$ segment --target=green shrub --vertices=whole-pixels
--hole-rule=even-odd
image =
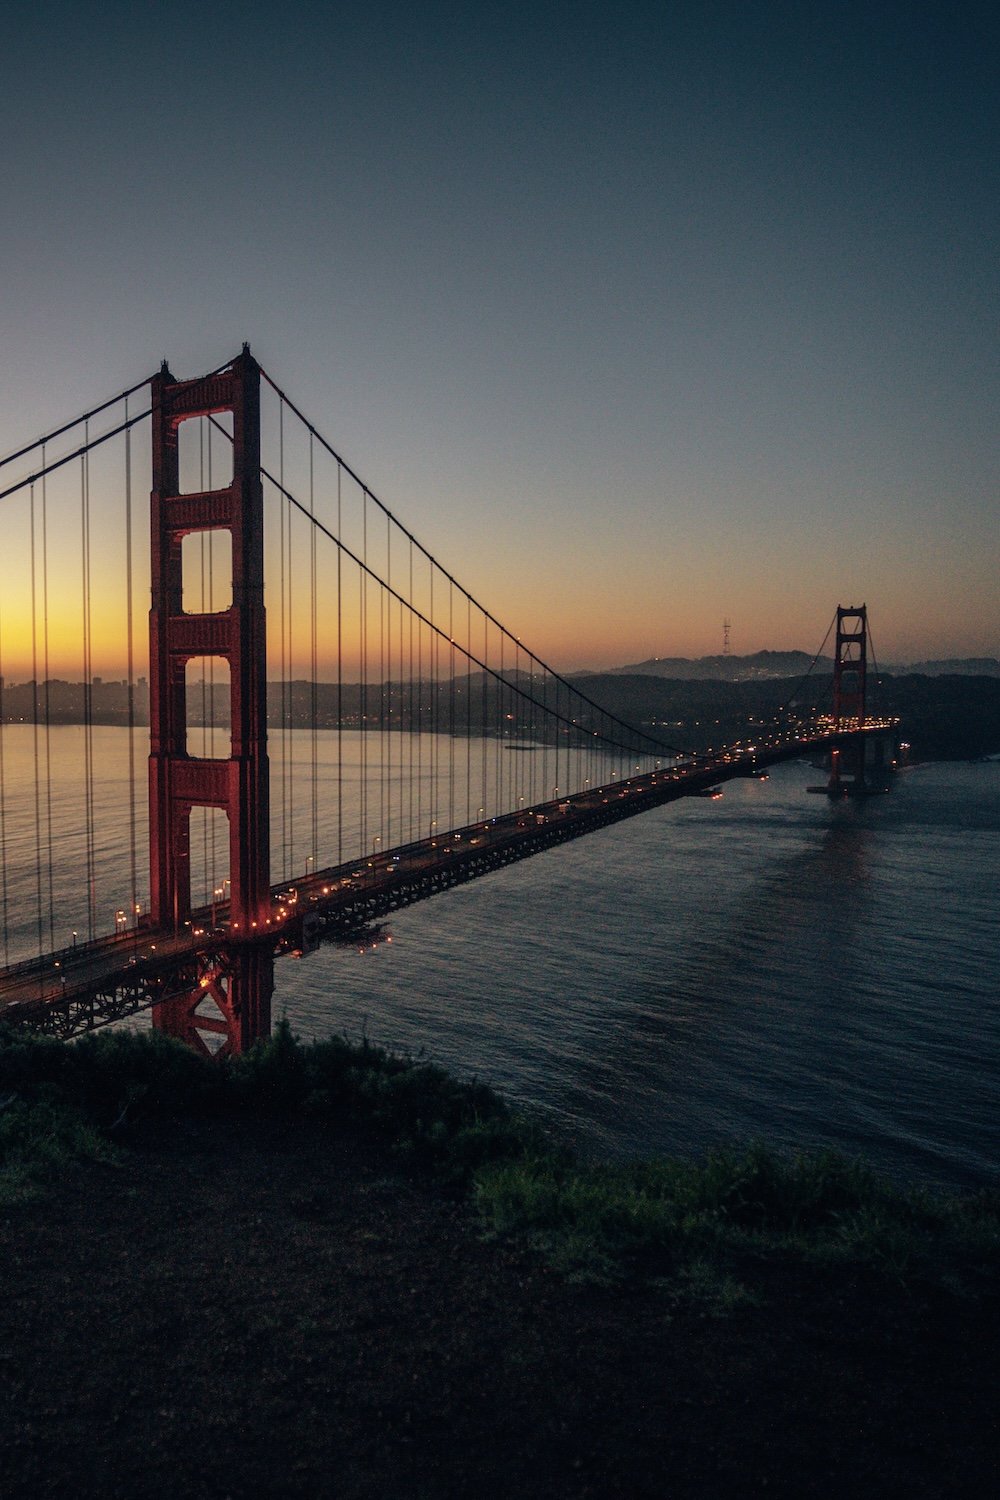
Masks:
[[[72,1162],[80,1160],[113,1161],[116,1154],[81,1113],[52,1098],[41,1098],[30,1103],[8,1094],[0,1103],[0,1203],[8,1204],[32,1195],[42,1183],[55,1176]]]
[[[583,1165],[485,1085],[459,1081],[439,1067],[337,1037],[303,1047],[282,1021],[271,1038],[236,1060],[211,1061],[159,1033],[104,1032],[68,1045],[0,1029],[0,1191],[9,1198],[29,1191],[73,1160],[111,1158],[104,1134],[165,1111],[231,1112],[341,1120],[371,1133],[395,1150],[403,1163],[431,1172],[450,1192],[470,1192],[490,1233],[516,1236],[569,1276],[606,1282],[633,1276],[659,1282],[681,1299],[696,1296],[722,1310],[748,1296],[733,1271],[764,1257],[870,1266],[898,1278],[928,1278],[966,1291],[994,1276],[1000,1260],[1000,1190],[959,1197],[898,1189],[863,1162],[828,1150],[786,1158],[758,1144],[714,1151],[701,1163],[664,1158],[624,1164]]]
[[[695,1262],[722,1267],[766,1256],[869,1265],[897,1277],[947,1278],[960,1264],[969,1276],[991,1275],[1000,1261],[1000,1195],[991,1193],[963,1199],[897,1189],[864,1163],[829,1151],[786,1159],[758,1144],[744,1150],[726,1149],[710,1153],[703,1164],[665,1159],[622,1165],[586,1166],[548,1154],[497,1163],[480,1170],[474,1179],[477,1207],[494,1232],[523,1236],[561,1269],[602,1280],[638,1274],[662,1280],[686,1276]]]

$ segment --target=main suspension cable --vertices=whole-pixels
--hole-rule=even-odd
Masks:
[[[262,367],[261,375],[283,402],[328,453],[355,481],[365,494],[417,548],[427,559],[431,566],[439,572],[488,617],[490,623],[512,640],[518,639],[506,627],[472,597],[464,587],[437,560],[399,520],[395,515],[368,487],[360,477]],[[634,732],[634,728],[602,708],[561,675],[533,656],[535,663],[589,706]],[[654,736],[643,736],[672,756],[686,753],[659,740]]]
[[[786,703],[779,708],[779,712],[782,712],[793,703],[801,689],[805,684],[817,663],[821,657],[837,618],[836,610],[821,643],[810,664],[806,671],[799,680],[792,692],[786,697]]]
[[[596,729],[592,733],[626,754],[640,753],[650,758],[655,756],[657,750],[665,750],[671,755],[682,753],[659,742],[590,702],[583,694],[576,694],[582,701],[595,708],[603,720],[613,723],[634,735],[632,745],[613,739],[608,733],[600,734]],[[310,516],[308,509],[268,471],[262,467],[261,475],[286,497],[291,505],[332,542],[360,569],[364,580],[371,579],[380,586],[386,587],[372,569],[316,517]],[[427,628],[432,639],[446,639],[445,632],[408,601],[402,600]],[[500,676],[487,662],[470,653],[469,660],[496,682]],[[560,722],[569,728],[576,728],[575,724],[558,711],[546,706],[545,710],[553,723]],[[635,752],[635,741],[650,741],[654,748]],[[533,696],[518,686],[517,695],[522,701],[533,702]],[[391,595],[399,600],[403,597],[394,589],[390,589]],[[567,688],[574,693],[578,691],[567,683]],[[558,682],[564,681],[553,674]]]
[[[129,397],[149,384],[151,376],[146,378],[80,416],[26,445],[20,449],[0,459],[0,469],[6,466],[40,447],[44,447],[66,432],[90,422],[95,416],[115,405],[127,401]]]
[[[0,492],[0,500],[26,488],[78,458],[82,458],[101,445],[149,418],[152,411],[145,411],[104,434],[92,440],[88,437],[82,445],[60,458],[51,462],[44,462],[41,468],[24,477]]]

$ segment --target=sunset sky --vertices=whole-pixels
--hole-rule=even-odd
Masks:
[[[554,665],[568,670],[721,650],[723,617],[731,618],[733,652],[817,647],[836,604],[868,602],[882,659],[1000,654],[998,510],[998,14],[994,5],[913,3],[455,4],[41,3],[2,7],[0,46],[0,451],[6,452],[168,361],[178,377],[196,376],[237,353],[243,340],[395,512],[472,592]],[[97,568],[119,568],[110,539]]]

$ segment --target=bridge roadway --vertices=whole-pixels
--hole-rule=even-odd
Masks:
[[[105,1025],[197,987],[213,962],[242,941],[271,943],[276,955],[310,951],[323,942],[355,942],[375,922],[408,905],[569,840],[685,796],[702,794],[722,782],[759,773],[778,763],[849,745],[857,739],[894,732],[896,720],[868,720],[862,729],[803,731],[706,756],[685,758],[663,769],[512,813],[272,886],[272,913],[264,928],[245,936],[230,929],[227,905],[199,908],[179,932],[156,931],[143,926],[0,969],[0,1023],[21,1026],[65,1038]]]

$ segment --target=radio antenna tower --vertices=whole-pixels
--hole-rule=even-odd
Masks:
[[[723,626],[724,637],[723,648],[723,654],[726,658],[731,654],[730,643],[730,635],[731,623],[728,617],[724,619]]]

